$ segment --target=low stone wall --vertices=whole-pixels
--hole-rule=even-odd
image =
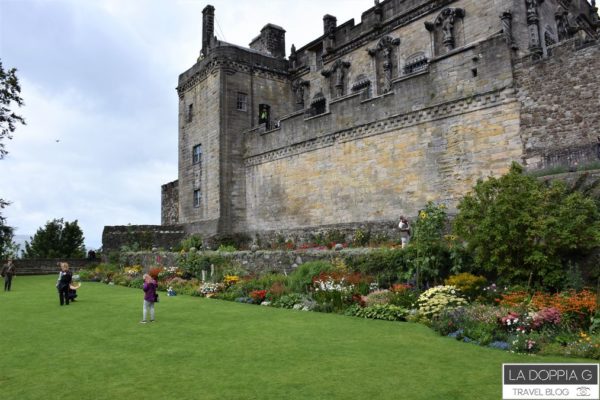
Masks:
[[[302,264],[306,262],[320,260],[329,261],[341,256],[345,257],[362,255],[375,250],[367,248],[361,248],[357,249],[344,249],[340,251],[328,250],[307,250],[285,251],[268,251],[264,250],[252,251],[241,251],[228,253],[224,252],[207,251],[201,253],[210,256],[215,256],[217,255],[237,263],[243,268],[250,273],[258,274],[268,272],[289,273]],[[127,265],[141,265],[145,271],[153,267],[161,266],[164,267],[176,266],[179,254],[170,252],[137,252],[125,254],[123,259]]]
[[[71,271],[76,272],[81,269],[94,266],[100,263],[100,260],[74,259],[17,259],[13,261],[15,267],[17,276],[22,275],[39,275],[58,274],[59,268],[56,263],[60,261],[66,262],[69,264]],[[0,261],[0,265],[4,265],[7,261],[5,260]]]

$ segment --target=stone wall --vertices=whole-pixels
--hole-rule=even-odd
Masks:
[[[539,60],[523,59],[515,65],[515,78],[521,110],[520,130],[523,138],[524,162],[529,169],[542,169],[557,166],[573,167],[591,162],[600,162],[597,145],[600,134],[600,75],[600,42],[585,43],[578,39],[574,39],[549,48],[550,57]]]
[[[155,248],[169,249],[177,246],[186,236],[186,232],[183,226],[179,225],[164,226],[160,225],[131,225],[127,226],[105,226],[102,234],[103,252],[106,254],[116,250],[120,250],[122,246],[128,246],[131,248],[148,249]]]
[[[370,249],[345,249],[340,251],[314,250],[282,251],[267,251],[261,250],[253,252],[249,251],[241,251],[229,253],[223,252],[205,252],[202,254],[211,255],[218,255],[236,263],[250,273],[265,273],[272,272],[285,273],[289,274],[300,265],[306,262],[320,260],[329,261],[341,256],[348,257],[363,255],[374,250]],[[142,265],[145,271],[153,267],[159,266],[168,267],[177,265],[178,253],[153,252],[151,253],[139,252],[137,253],[126,253],[124,262],[128,265]]]
[[[178,180],[162,185],[161,190],[161,225],[173,225],[179,223],[179,197]]]
[[[73,259],[15,259],[13,262],[16,268],[17,277],[21,275],[42,275],[55,274],[58,276],[60,269],[57,265],[57,262],[68,262],[70,269],[74,274],[81,269],[93,267],[99,264],[101,260]],[[7,260],[0,260],[0,265],[4,265]]]

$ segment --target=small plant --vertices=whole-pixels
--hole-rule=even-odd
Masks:
[[[352,243],[355,247],[360,247],[365,246],[369,243],[371,236],[371,235],[370,231],[366,231],[366,232],[361,229],[357,229],[354,234],[353,238]]]
[[[454,286],[437,286],[427,290],[420,295],[417,302],[418,306],[419,314],[429,319],[438,316],[443,310],[456,308],[468,304],[466,300],[461,296],[460,292]]]
[[[446,285],[454,286],[464,294],[468,299],[473,300],[482,292],[486,285],[487,281],[483,276],[476,276],[468,272],[464,272],[456,275],[454,275],[445,280]]]
[[[267,290],[256,290],[249,293],[249,298],[253,299],[254,303],[259,304],[265,300],[267,294]]]
[[[217,252],[235,252],[238,250],[232,245],[228,245],[222,244],[217,248]]]
[[[199,250],[203,248],[203,241],[202,236],[198,235],[192,235],[182,241],[181,240],[180,246],[183,251],[188,252],[192,248]]]

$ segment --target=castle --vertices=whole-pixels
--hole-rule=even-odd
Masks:
[[[246,48],[219,40],[214,34],[215,8],[209,5],[203,10],[201,54],[196,64],[179,76],[179,153],[178,180],[162,186],[162,227],[175,226],[182,232],[208,236],[242,234],[252,237],[275,235],[297,236],[323,229],[353,230],[359,227],[376,231],[394,229],[400,215],[414,216],[429,200],[446,203],[452,213],[460,199],[479,179],[504,174],[513,160],[530,169],[545,169],[561,163],[571,168],[597,159],[594,146],[600,131],[600,70],[599,19],[595,1],[577,0],[375,0],[374,6],[363,13],[359,25],[352,20],[339,25],[334,15],[323,16],[323,34],[301,47],[292,46],[286,59],[285,29],[268,23]]]

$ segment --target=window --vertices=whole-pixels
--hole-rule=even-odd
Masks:
[[[203,145],[199,144],[193,147],[193,164],[197,164],[201,163],[202,159],[202,146]]]
[[[193,203],[195,208],[196,208],[200,207],[201,203],[201,191],[200,189],[196,189],[193,193]]]
[[[247,94],[239,92],[238,91],[237,98],[237,104],[236,106],[237,110],[242,111],[247,111]]]
[[[193,116],[193,104],[189,104],[188,106],[186,119],[188,123],[191,122],[192,122]]]

